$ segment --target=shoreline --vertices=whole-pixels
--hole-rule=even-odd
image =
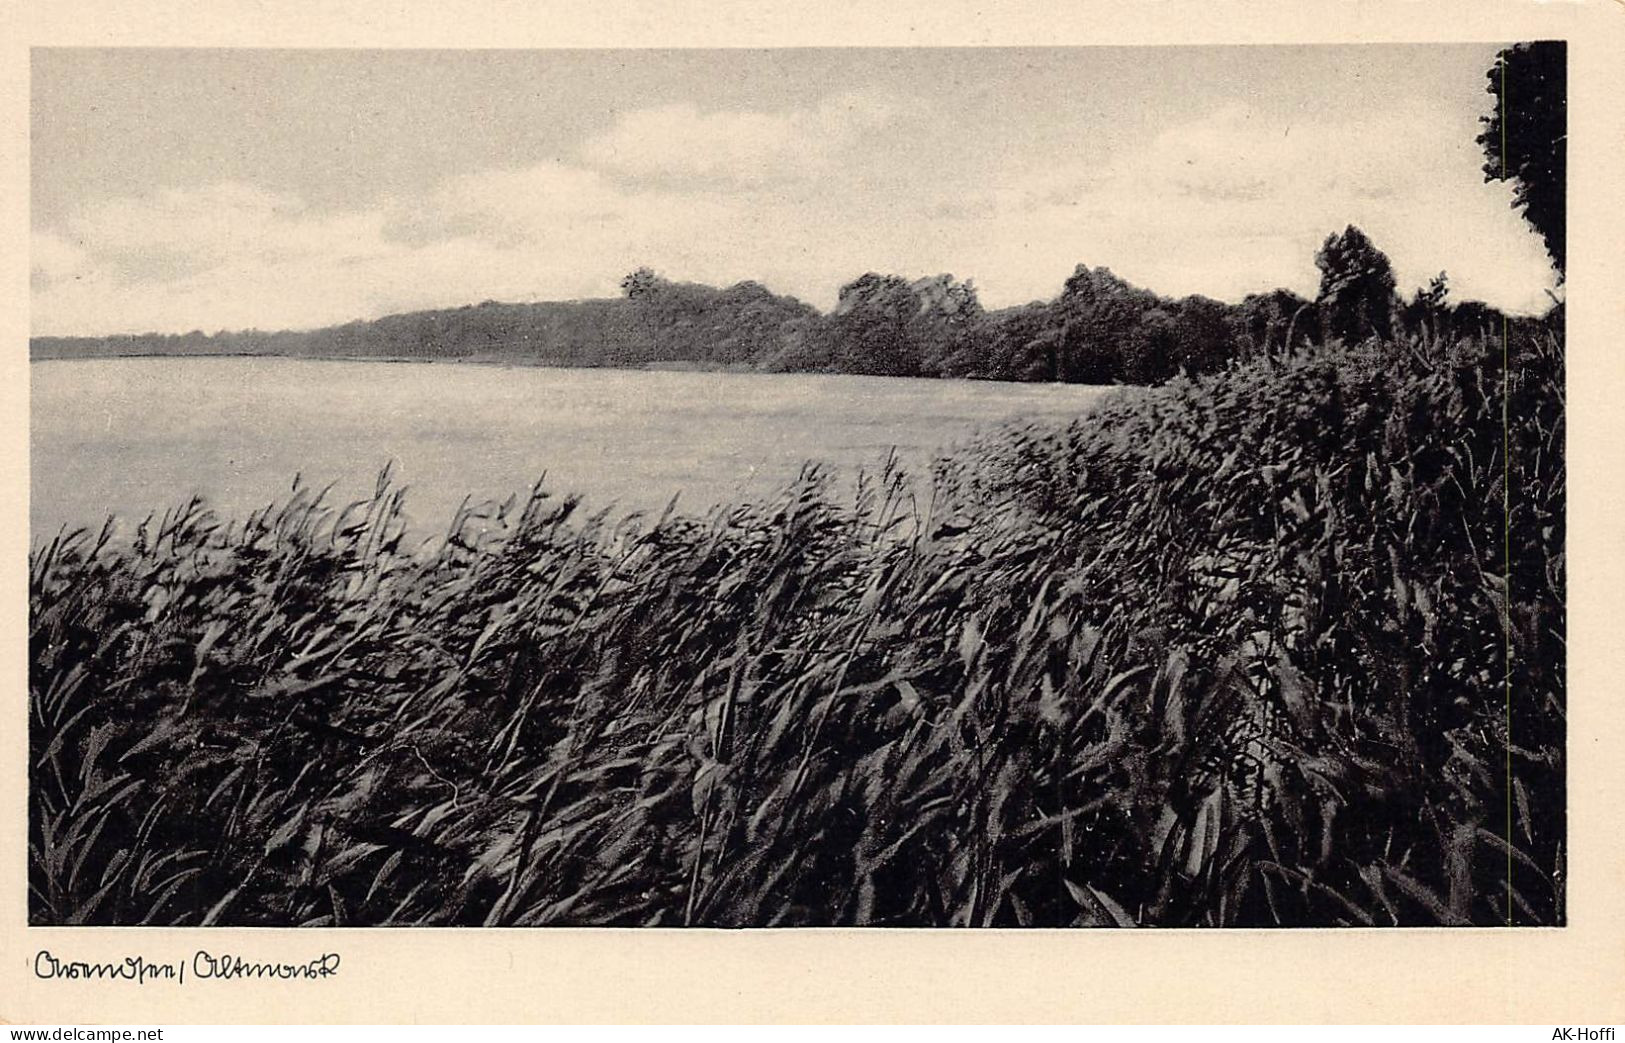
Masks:
[[[148,359],[161,360],[213,359],[280,360],[295,362],[379,363],[394,365],[474,365],[500,368],[649,373],[713,374],[757,377],[841,377],[938,384],[992,385],[1002,387],[1086,388],[1103,390],[1146,389],[1157,385],[1127,384],[1099,384],[1059,381],[1020,381],[973,377],[873,374],[836,371],[781,371],[678,362],[623,366],[566,365],[549,362],[485,357],[470,358],[345,355],[296,355],[273,353],[162,353],[132,352],[91,355],[31,355],[28,363],[51,362],[87,362]]]

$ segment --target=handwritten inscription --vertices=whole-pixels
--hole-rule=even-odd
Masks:
[[[93,962],[64,959],[47,950],[41,950],[34,956],[33,969],[36,978],[51,980],[84,980],[127,981],[142,985],[165,981],[183,984],[190,978],[198,980],[319,980],[336,976],[342,959],[338,953],[325,953],[303,962],[257,961],[234,954],[220,954],[199,950],[189,960],[163,961],[140,956],[127,956],[112,960]]]

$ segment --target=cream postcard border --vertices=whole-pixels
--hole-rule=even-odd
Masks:
[[[399,0],[383,3],[109,0],[0,1],[0,415],[0,925],[0,1023],[425,1022],[1271,1022],[1625,1022],[1625,773],[1625,698],[1618,624],[1625,582],[1620,403],[1625,402],[1625,220],[1625,0],[1395,2],[1391,0],[1137,0],[1062,2],[703,2]],[[1570,40],[1569,335],[1569,895],[1566,928],[1503,930],[1054,931],[300,930],[26,928],[26,559],[28,543],[28,58],[33,46],[427,47],[999,46],[1512,41],[1539,38]],[[324,982],[146,984],[43,981],[32,975],[32,954],[45,947],[84,960],[142,954],[174,961],[203,946],[252,958],[307,959],[328,950],[343,954],[340,976]]]

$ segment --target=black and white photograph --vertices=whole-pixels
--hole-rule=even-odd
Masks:
[[[1569,45],[1559,38],[1450,43],[510,49],[35,47],[28,74],[27,922],[34,927],[893,928],[1548,928],[1568,925],[1566,347]]]

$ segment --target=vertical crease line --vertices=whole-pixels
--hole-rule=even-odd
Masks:
[[[1505,758],[1506,785],[1504,797],[1507,850],[1506,857],[1506,913],[1508,926],[1514,926],[1513,849],[1513,812],[1514,782],[1512,766],[1512,664],[1513,660],[1511,616],[1512,580],[1510,475],[1512,470],[1510,436],[1510,363],[1508,341],[1508,320],[1503,313],[1502,346],[1503,499],[1504,524],[1503,529],[1504,583],[1502,606],[1502,619],[1504,640]],[[1507,151],[1507,122],[1509,111],[1507,96],[1506,57],[1503,51],[1500,62],[1501,84],[1501,162],[1503,178],[1506,173]]]

